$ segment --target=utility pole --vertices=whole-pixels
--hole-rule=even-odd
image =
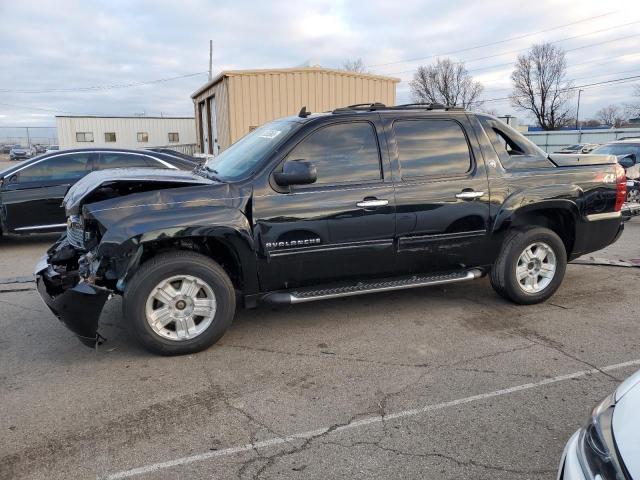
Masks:
[[[577,131],[579,128],[579,115],[580,101],[582,89],[579,89],[578,92],[577,110],[576,113],[576,125],[575,127]]]
[[[212,44],[212,40],[210,40],[209,62],[208,79],[210,82],[212,79],[212,51],[213,47]]]

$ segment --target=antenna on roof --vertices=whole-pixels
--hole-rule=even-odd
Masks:
[[[311,112],[307,110],[306,106],[303,106],[300,111],[299,110],[298,116],[302,118],[305,118],[311,114]]]

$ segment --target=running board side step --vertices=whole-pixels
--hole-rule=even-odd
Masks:
[[[262,301],[275,304],[294,304],[320,300],[380,292],[459,282],[472,280],[482,276],[485,273],[477,268],[465,271],[430,275],[419,275],[381,279],[355,283],[349,283],[343,282],[329,285],[301,288],[289,291],[272,292],[263,297]]]

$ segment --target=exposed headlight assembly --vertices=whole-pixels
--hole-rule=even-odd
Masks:
[[[589,479],[598,480],[630,480],[625,473],[624,467],[621,463],[616,448],[612,428],[612,420],[615,403],[615,394],[611,394],[594,408],[589,422],[585,428],[581,430],[578,445],[580,463],[585,474]]]

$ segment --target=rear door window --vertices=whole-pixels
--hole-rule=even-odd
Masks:
[[[157,162],[152,162],[143,155],[117,152],[109,153],[102,152],[100,155],[99,169],[142,167],[147,167],[156,166]]]
[[[471,154],[465,133],[457,122],[452,120],[428,119],[420,119],[418,120],[396,120],[393,125],[402,178],[440,176],[458,176],[466,174],[471,168]]]
[[[376,134],[372,124],[365,121],[339,123],[320,128],[304,139],[287,155],[286,160],[306,160],[314,164],[317,170],[317,181],[312,185],[325,185],[356,182],[369,182],[381,179],[381,169],[380,154]]]

